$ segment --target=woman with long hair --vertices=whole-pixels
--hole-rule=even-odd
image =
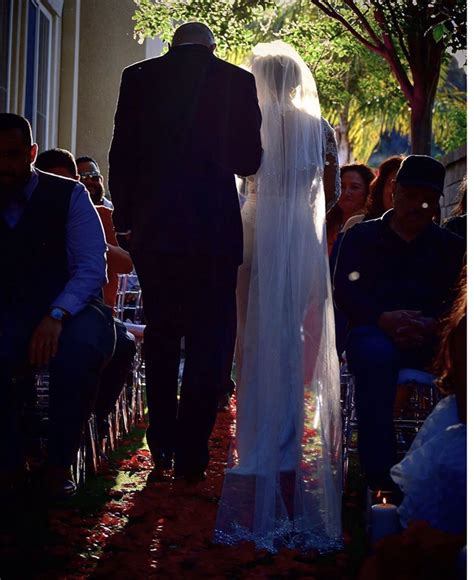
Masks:
[[[364,209],[369,193],[370,184],[376,175],[372,171],[366,164],[349,164],[340,168],[341,184],[341,194],[337,202],[328,213],[327,218],[328,255],[330,255],[335,241],[346,223],[351,217],[361,213]]]
[[[391,156],[383,161],[379,166],[375,177],[371,183],[364,213],[364,220],[375,219],[380,217],[387,211],[393,207],[393,195],[396,175],[403,159],[403,156]]]

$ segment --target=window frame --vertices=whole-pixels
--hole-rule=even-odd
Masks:
[[[10,112],[10,94],[12,67],[12,42],[13,14],[13,0],[7,0],[7,32],[8,36],[7,47],[7,53],[6,60],[7,64],[6,71],[6,84],[5,89],[6,93],[5,106],[5,110],[0,112]]]
[[[27,47],[25,57],[24,109],[25,114],[30,120],[35,141],[40,141],[41,150],[54,147],[57,139],[57,129],[59,98],[59,70],[61,43],[61,19],[62,3],[58,1],[54,4],[51,0],[47,2],[43,0],[29,0],[26,16],[27,27],[29,26],[30,12],[32,5],[35,10],[34,31],[33,59],[28,55],[30,38],[30,31],[27,32]],[[38,105],[40,85],[40,33],[42,16],[48,31],[45,49],[47,53],[44,60],[46,80],[45,85],[45,109],[39,113],[44,116],[44,135],[38,135]],[[32,81],[27,79],[32,73]]]

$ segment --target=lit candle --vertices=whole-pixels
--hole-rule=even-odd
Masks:
[[[386,502],[385,496],[382,503],[372,505],[371,510],[371,535],[372,545],[373,545],[385,536],[398,533],[400,528],[399,517],[397,511],[397,506]]]

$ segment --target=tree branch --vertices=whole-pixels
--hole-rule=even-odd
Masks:
[[[391,37],[388,33],[383,32],[383,43],[379,38],[366,18],[355,4],[353,0],[344,0],[345,3],[361,21],[369,34],[378,41],[375,46],[363,36],[326,0],[311,0],[311,2],[319,8],[328,16],[338,21],[362,44],[370,50],[383,57],[387,62],[398,81],[403,92],[409,103],[413,97],[413,86],[401,62],[397,53]],[[385,25],[384,14],[381,12],[377,16]],[[382,32],[387,26],[381,26]]]
[[[389,1],[386,5],[390,13],[397,32],[397,36],[400,44],[401,49],[404,55],[408,62],[410,61],[410,56],[403,37],[403,34],[399,25],[397,17],[393,11],[393,7]]]
[[[385,48],[379,39],[377,46],[373,44],[358,32],[342,15],[326,2],[322,0],[311,0],[311,2],[328,16],[338,21],[363,45],[370,50],[382,56],[385,54]]]
[[[375,15],[375,17],[381,28],[385,47],[386,49],[384,56],[398,81],[403,92],[409,102],[413,96],[413,85],[408,77],[407,73],[401,62],[393,42],[391,35],[387,32],[385,32],[388,28],[386,23],[385,16],[382,10],[378,10]],[[409,66],[412,67],[412,58],[411,60],[408,50],[406,54]]]
[[[353,0],[344,0],[344,2],[358,17],[369,35],[378,46],[382,48],[383,44],[382,42],[360,9]]]

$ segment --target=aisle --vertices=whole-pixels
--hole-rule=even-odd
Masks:
[[[287,549],[275,556],[256,551],[250,543],[234,547],[216,546],[211,543],[212,533],[227,453],[233,411],[219,414],[211,442],[212,457],[207,480],[194,487],[180,481],[148,481],[151,465],[150,455],[143,441],[144,429],[137,430],[97,479],[93,477],[70,504],[56,507],[48,512],[42,502],[34,499],[6,506],[3,516],[7,516],[8,528],[0,533],[0,578],[82,579],[87,578],[137,579],[154,578],[228,578],[235,579],[288,577],[332,579],[354,578],[364,551],[360,503],[357,494],[345,501],[346,545],[344,552],[320,557],[314,554],[303,556]]]

